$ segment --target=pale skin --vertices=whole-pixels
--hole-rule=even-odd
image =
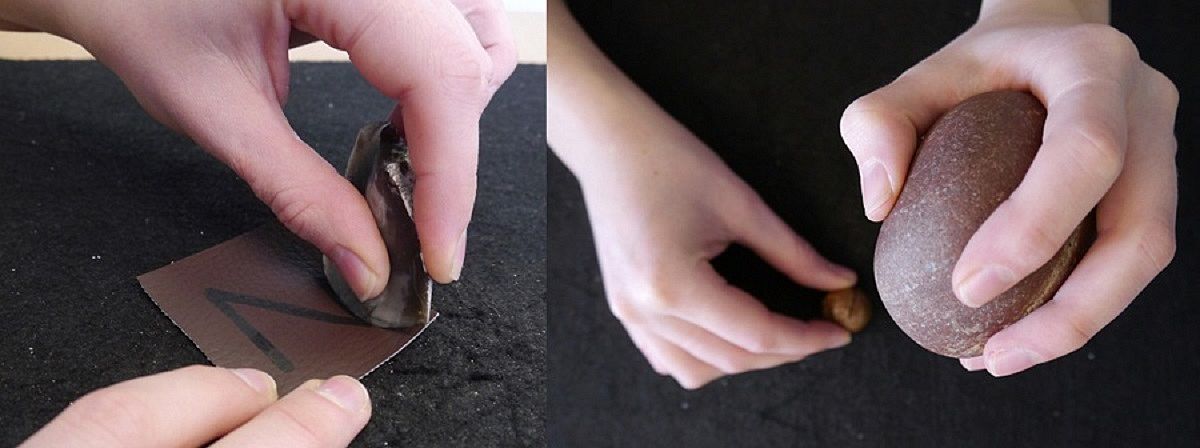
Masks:
[[[965,368],[1004,377],[1075,351],[1119,314],[1173,258],[1176,197],[1174,118],[1179,93],[1167,78],[1140,60],[1133,42],[1108,25],[1108,1],[984,0],[978,22],[941,50],[905,72],[892,83],[853,101],[842,116],[841,134],[859,166],[865,216],[876,222],[885,219],[902,188],[918,137],[946,110],[974,94],[1003,89],[1031,90],[1048,108],[1044,142],[1024,181],[974,235],[958,261],[953,276],[954,291],[965,306],[980,307],[1046,262],[1089,211],[1097,209],[1099,238],[1051,302],[989,339],[982,356],[960,360]],[[706,147],[644,94],[591,43],[560,0],[550,1],[549,143],[578,179],[586,200],[609,304],[654,369],[691,389],[725,375],[796,361],[814,352],[843,345],[850,339],[841,329],[819,322],[801,322],[770,312],[719,277],[708,261],[734,241],[747,245],[799,284],[826,290],[853,285],[855,275],[821,257],[786,225]]]
[[[337,376],[324,380],[310,380],[280,399],[274,381],[268,374],[252,369],[229,369],[207,366],[192,366],[134,379],[92,392],[75,401],[60,414],[21,445],[25,448],[58,447],[132,448],[137,447],[269,447],[310,448],[346,446],[365,425],[371,416],[371,404],[365,389],[357,380],[346,376]]]
[[[349,53],[352,63],[371,85],[398,104],[389,118],[406,132],[416,181],[413,212],[427,269],[432,279],[447,284],[462,274],[468,225],[475,199],[480,116],[491,97],[516,67],[516,52],[501,0],[328,1],[302,0],[160,2],[151,0],[0,0],[0,30],[49,32],[77,42],[118,75],[149,114],[167,126],[191,137],[206,151],[233,169],[289,229],[313,244],[335,262],[358,297],[366,299],[379,294],[386,285],[390,266],[384,245],[366,201],[339,173],[298,137],[281,111],[288,94],[288,42],[320,39]],[[294,392],[274,405],[274,390],[249,396],[245,387],[198,368],[130,381],[82,399],[28,442],[30,446],[83,446],[64,442],[78,429],[95,430],[106,446],[196,446],[245,423],[221,442],[229,446],[343,446],[363,427],[370,412],[365,390],[352,379],[342,377]],[[241,400],[234,409],[220,406],[159,418],[157,414],[174,408],[179,401],[161,401],[156,395],[183,400],[161,384],[169,379],[179,390],[199,389],[220,397]],[[351,413],[323,411],[316,395],[324,386],[346,389],[353,386],[362,394]],[[331,417],[305,425],[291,409]],[[167,439],[186,429],[188,438]]]
[[[389,272],[387,253],[365,200],[337,171],[297,137],[281,111],[288,94],[288,50],[290,36],[307,42],[313,36],[349,53],[355,68],[380,92],[398,103],[390,119],[403,125],[410,147],[416,181],[414,216],[427,268],[432,278],[444,284],[458,279],[463,269],[467,229],[475,197],[479,117],[490,98],[516,67],[516,52],[501,0],[453,0],[324,2],[319,0],[199,1],[167,4],[150,0],[77,2],[73,1],[5,0],[0,1],[0,29],[47,31],[80,43],[122,79],[146,111],[160,122],[187,135],[240,176],[289,229],[315,245],[338,265],[359,298],[370,298],[384,290]]]
[[[602,55],[568,14],[562,2],[552,1],[549,8],[548,138],[553,149],[580,180],[592,223],[601,270],[610,306],[657,373],[673,376],[683,387],[696,388],[720,376],[792,362],[816,352],[849,343],[848,332],[828,322],[804,322],[770,312],[754,298],[726,283],[708,262],[734,241],[748,246],[796,282],[819,289],[840,289],[855,284],[855,273],[825,260],[768,208],[755,192],[731,171],[706,146],[660,108]]]

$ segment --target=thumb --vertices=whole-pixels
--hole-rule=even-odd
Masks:
[[[942,63],[924,61],[906,72],[891,83],[854,101],[844,112],[840,122],[841,135],[854,157],[859,168],[864,210],[867,217],[873,221],[881,221],[889,214],[906,179],[910,161],[916,149],[919,135],[931,125],[939,115],[965,97],[960,78],[942,68]]]
[[[369,83],[401,105],[392,114],[392,122],[406,133],[415,181],[413,217],[422,247],[422,253],[429,275],[441,284],[456,280],[462,271],[467,229],[474,204],[479,144],[479,119],[491,93],[491,80],[505,75],[491,59],[462,13],[450,2],[377,2],[365,8],[346,3],[314,0],[294,0],[289,12],[295,26],[347,51],[355,65]]]

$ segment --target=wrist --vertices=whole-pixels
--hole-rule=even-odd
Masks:
[[[656,124],[664,122],[655,113],[629,104],[629,98],[624,98],[622,93],[611,92],[602,99],[597,95],[584,95],[562,98],[563,94],[551,90],[548,94],[548,141],[551,148],[576,177],[585,190],[590,190],[592,185],[612,182],[616,178],[649,164],[660,148],[651,148],[650,140],[655,140]]]
[[[1042,20],[1067,21],[1077,23],[1109,24],[1109,0],[982,0],[980,9],[979,22],[998,22]]]
[[[596,47],[560,1],[551,1],[548,6],[551,35],[548,44],[549,59],[553,60],[547,76],[547,139],[550,147],[585,187],[627,170],[629,163],[635,163],[642,145],[638,141],[649,137],[657,123],[662,123],[666,114],[630,80]]]

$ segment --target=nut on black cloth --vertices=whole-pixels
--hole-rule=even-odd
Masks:
[[[1177,124],[1180,191],[1177,258],[1127,310],[1080,351],[1013,377],[994,379],[984,373],[968,373],[955,361],[925,351],[899,331],[875,298],[875,319],[849,346],[783,367],[726,378],[691,393],[653,372],[606,306],[581,196],[571,175],[555,160],[549,168],[549,268],[548,436],[551,446],[1189,446],[1200,437],[1200,293],[1195,274],[1200,271],[1200,235],[1189,229],[1200,220],[1200,112],[1199,34],[1191,31],[1200,5],[1184,1],[1113,2],[1115,25],[1133,37],[1144,59],[1176,81],[1183,96]],[[569,3],[586,30],[626,73],[666,109],[719,153],[792,227],[826,255],[855,269],[873,296],[872,256],[878,228],[863,217],[856,168],[837,131],[842,109],[854,99],[886,83],[957,36],[974,21],[979,1],[761,1],[681,0],[608,2],[580,0]],[[742,249],[719,257],[718,268],[773,307],[798,316],[817,316],[820,295],[793,285]]]
[[[0,398],[0,445],[12,447],[41,427],[76,397],[108,384],[207,360],[143,293],[135,276],[210,247],[273,219],[271,213],[231,171],[145,114],[115,76],[95,62],[0,62],[0,320]],[[522,66],[499,92],[482,119],[478,194],[462,282],[436,287],[435,300],[442,317],[407,349],[363,380],[373,399],[374,414],[354,446],[475,446],[544,444],[545,264],[545,66]],[[386,117],[393,104],[366,84],[348,63],[301,63],[293,65],[291,95],[285,111],[299,135],[339,170],[344,167],[356,133],[364,123]]]

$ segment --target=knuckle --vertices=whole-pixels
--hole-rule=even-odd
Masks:
[[[498,84],[504,81],[513,71],[517,65],[518,55],[515,42],[510,34],[499,34],[506,37],[497,37],[497,41],[491,43],[489,47],[496,49],[492,55],[492,61],[494,65],[493,82]],[[479,8],[485,16],[505,18],[501,20],[507,27],[507,14],[505,5],[503,0],[488,0]]]
[[[685,389],[692,390],[699,389],[719,376],[715,375],[701,375],[685,372],[686,373],[676,374],[673,376],[679,385]]]
[[[1180,99],[1180,94],[1177,86],[1171,79],[1160,71],[1153,68],[1148,67],[1150,72],[1148,81],[1151,85],[1152,92],[1155,92],[1160,104],[1172,110],[1178,107]]]
[[[712,365],[725,374],[735,374],[747,371],[753,368],[752,364],[742,356],[732,355],[726,355],[712,361]]]
[[[844,139],[858,133],[866,124],[876,120],[882,105],[876,94],[872,93],[858,98],[849,104],[843,112],[839,122],[840,131]]]
[[[647,309],[657,312],[664,313],[672,313],[681,309],[682,305],[681,297],[675,294],[667,292],[659,288],[658,292],[653,292],[643,295],[640,301]]]
[[[853,101],[844,111],[839,123],[839,129],[842,139],[856,158],[868,154],[889,152],[896,144],[915,138],[915,124],[907,112],[899,109],[886,97],[888,90],[902,88],[899,83],[905,79],[903,77],[892,84]]]
[[[1070,155],[1076,163],[1078,168],[1101,179],[1112,180],[1119,174],[1124,162],[1124,140],[1112,126],[1090,122],[1084,122],[1070,128],[1077,138],[1076,143],[1067,146]]]
[[[610,309],[615,317],[625,325],[629,325],[638,323],[638,311],[636,306],[627,298],[623,296],[614,296],[609,299]]]
[[[726,233],[738,236],[752,236],[770,226],[762,226],[761,223],[772,223],[779,219],[754,189],[740,179],[735,178],[725,181],[718,181],[718,187],[712,195],[714,202],[722,210],[716,217],[716,221]],[[725,243],[722,243],[718,253],[724,250]]]
[[[1067,318],[1064,323],[1066,335],[1064,337],[1064,343],[1068,349],[1063,353],[1070,353],[1082,347],[1098,332],[1099,326],[1093,324],[1079,317]]]
[[[502,84],[510,77],[517,67],[518,61],[518,53],[515,44],[509,43],[497,46],[494,52],[494,59],[492,60],[493,70],[491,82],[493,86],[497,87]]]
[[[492,61],[481,47],[464,42],[458,42],[447,46],[442,53],[439,61],[442,86],[446,92],[459,96],[470,98],[486,98],[487,90],[494,68]]]
[[[1077,42],[1085,43],[1090,46],[1091,50],[1098,52],[1110,60],[1114,60],[1122,63],[1131,64],[1141,58],[1135,43],[1128,35],[1108,25],[1098,24],[1083,24],[1072,27],[1069,31],[1069,36]]]
[[[743,348],[752,353],[759,354],[771,353],[777,351],[779,347],[779,340],[774,332],[766,331],[761,331],[753,333],[744,343]]]
[[[644,285],[637,289],[633,296],[638,308],[661,313],[670,313],[679,309],[682,301],[682,293],[676,285],[676,280],[672,275],[657,269],[649,273],[649,278]]]
[[[636,339],[634,340],[636,348],[641,352],[648,364],[655,373],[659,375],[669,375],[669,370],[663,365],[662,361],[659,360],[649,352],[645,351],[642,345],[638,344]]]
[[[1146,229],[1139,232],[1137,239],[1137,249],[1145,265],[1155,274],[1166,268],[1174,258],[1177,248],[1174,227],[1165,223],[1157,223],[1151,225]]]
[[[318,34],[328,34],[333,45],[345,49],[352,49],[357,47],[364,36],[369,36],[375,31],[375,27],[382,24],[381,19],[386,16],[385,12],[386,2],[378,0],[359,1],[355,8],[348,8],[353,15],[347,16],[337,22],[331,23],[332,27],[317,31]]]
[[[1009,222],[1017,223],[1016,238],[1006,239],[1010,242],[1007,248],[1012,259],[1016,261],[1017,267],[1021,270],[1031,272],[1039,267],[1052,257],[1059,249],[1065,240],[1065,236],[1061,238],[1053,232],[1051,228],[1040,223],[1045,222],[1045,219],[1037,219],[1026,216],[1013,216],[1009,215],[1011,219],[1005,219]]]
[[[71,404],[64,413],[64,419],[68,421],[70,427],[78,428],[81,432],[99,437],[115,442],[115,446],[126,444],[134,444],[143,438],[142,431],[150,427],[151,415],[142,402],[132,395],[117,388],[112,387],[98,390],[88,394]]]
[[[301,413],[294,409],[286,406],[276,406],[279,423],[276,429],[277,434],[286,434],[291,446],[309,446],[313,447],[328,446],[332,443],[321,424],[306,414]],[[327,402],[322,398],[316,398],[321,402]]]
[[[320,213],[315,200],[308,187],[302,186],[290,186],[279,189],[269,194],[265,201],[269,207],[285,227],[291,229],[299,235],[308,235],[312,220]]]

